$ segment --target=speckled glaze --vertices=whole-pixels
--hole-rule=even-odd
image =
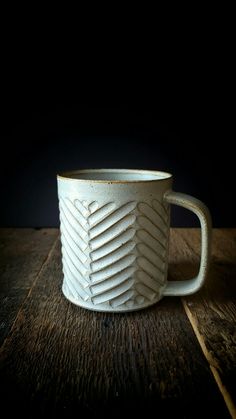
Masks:
[[[210,252],[211,221],[208,209],[202,202],[190,196],[172,191],[172,174],[155,171],[116,169],[96,169],[94,170],[81,170],[58,175],[58,188],[64,281],[62,289],[65,296],[73,303],[91,310],[121,312],[142,309],[155,303],[165,296],[187,295],[196,292],[202,285],[206,277],[209,264]],[[170,214],[170,204],[182,206],[194,212],[200,220],[202,232],[202,241],[200,269],[197,277],[186,281],[167,281]]]

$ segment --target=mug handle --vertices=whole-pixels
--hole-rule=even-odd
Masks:
[[[191,196],[185,194],[172,191],[168,191],[164,196],[164,201],[169,202],[167,203],[178,205],[187,209],[195,213],[199,219],[201,226],[201,255],[200,266],[199,271],[197,276],[189,280],[177,281],[167,281],[167,285],[163,292],[163,296],[181,296],[193,294],[201,288],[206,278],[207,273],[209,268],[210,261],[211,245],[211,217],[208,209],[204,203],[197,199]]]

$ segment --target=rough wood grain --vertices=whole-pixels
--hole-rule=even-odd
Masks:
[[[213,251],[211,268],[208,277],[208,281],[202,290],[196,294],[183,299],[184,306],[187,314],[200,343],[231,414],[234,417],[236,417],[236,389],[235,385],[236,371],[236,268],[236,230],[214,230],[213,235]],[[200,233],[199,229],[181,229],[173,231],[172,238],[172,249],[171,256],[174,261],[174,266],[171,267],[172,276],[179,279],[187,278],[193,276],[197,272],[199,260],[200,240]]]
[[[189,322],[179,299],[165,299],[153,307],[142,311],[125,314],[103,313],[92,312],[75,306],[68,302],[61,293],[61,280],[62,282],[60,244],[58,243],[43,268],[29,295],[23,305],[13,329],[0,350],[2,409],[7,405],[8,412],[17,404],[19,413],[24,413],[25,417],[63,416],[96,417],[104,416],[114,418],[126,415],[141,414],[164,417],[199,418],[202,412],[211,412],[213,405],[221,418],[228,417],[228,412]]]
[[[58,234],[58,229],[42,229],[38,230],[32,229],[21,229],[5,228],[0,230],[0,345],[9,332],[18,312],[19,308],[30,289],[48,255],[50,249]]]

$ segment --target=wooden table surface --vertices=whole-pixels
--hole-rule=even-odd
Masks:
[[[137,312],[123,314],[99,313],[86,310],[73,305],[65,299],[61,292],[62,276],[59,232],[55,229],[0,229],[0,319],[1,411],[7,408],[8,416],[16,410],[18,416],[21,412],[26,417],[62,417],[98,417],[102,414],[114,418],[139,413],[156,417],[198,418],[216,412],[219,418],[236,417],[236,386],[235,382],[236,360],[236,331],[235,327],[236,309],[235,298],[236,292],[236,229],[218,229],[213,231],[213,257],[207,283],[198,294],[184,298],[167,297],[153,307]],[[199,229],[171,229],[169,279],[188,279],[197,272],[199,260],[200,234]]]

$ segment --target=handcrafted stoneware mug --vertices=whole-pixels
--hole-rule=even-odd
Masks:
[[[208,209],[202,202],[190,196],[172,191],[172,174],[158,171],[115,169],[97,169],[93,170],[80,170],[58,175],[58,189],[60,212],[60,221],[64,278],[62,290],[67,299],[73,303],[88,309],[100,311],[123,312],[141,309],[156,303],[164,296],[181,296],[191,294],[199,290],[205,280],[209,264],[210,254],[211,219]],[[175,204],[193,211],[199,218],[201,225],[201,260],[199,274],[193,279],[181,281],[167,281],[170,220],[170,204]]]

